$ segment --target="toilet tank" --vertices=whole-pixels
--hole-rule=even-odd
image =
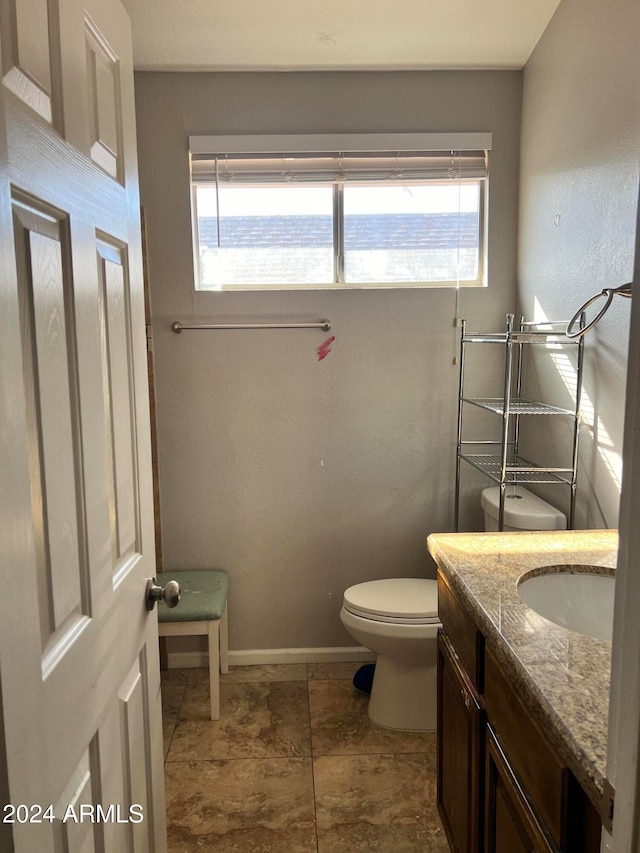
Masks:
[[[506,490],[504,508],[504,531],[549,530],[562,530],[567,528],[567,522],[565,514],[547,502],[536,496],[522,486],[507,486]],[[485,526],[485,531],[498,531],[500,491],[499,487],[491,487],[482,491],[481,498],[481,504],[484,512]]]

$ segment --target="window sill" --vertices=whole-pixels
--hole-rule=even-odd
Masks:
[[[391,282],[381,283],[372,282],[368,283],[340,284],[284,284],[252,285],[224,285],[220,288],[212,287],[194,287],[195,292],[202,294],[216,294],[234,292],[256,293],[261,292],[297,292],[320,291],[381,290],[445,289],[480,288],[488,286],[484,281],[468,281],[460,282],[450,281],[448,282],[403,282],[395,283]]]

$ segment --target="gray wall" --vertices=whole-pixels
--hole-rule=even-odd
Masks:
[[[461,294],[461,311],[476,329],[501,329],[514,301],[521,74],[516,72],[436,73],[136,74],[136,91],[142,203],[146,206],[157,384],[157,409],[165,569],[219,566],[230,571],[232,592],[231,649],[353,646],[337,617],[345,587],[379,577],[433,575],[424,540],[431,531],[451,530],[457,393],[455,293],[452,289],[416,289],[258,293],[194,293],[193,284],[188,177],[188,134],[353,132],[489,131],[493,133],[490,186],[489,287]],[[315,348],[329,336],[319,331],[252,331],[171,333],[172,320],[227,321],[330,317],[335,338],[331,354],[319,363]],[[477,504],[478,482],[470,475],[465,486],[470,504]]]
[[[605,287],[621,285],[632,280],[640,150],[640,4],[635,0],[563,0],[524,70],[519,221],[518,296],[522,312],[529,317],[542,313],[551,319],[570,317],[587,298]],[[630,302],[617,297],[606,316],[585,338],[584,424],[581,437],[577,527],[616,527],[618,514]],[[572,383],[571,366],[540,354],[529,378],[533,393],[569,402],[565,381]],[[534,459],[543,455],[559,463],[566,462],[570,436],[569,427],[546,420],[525,449]]]

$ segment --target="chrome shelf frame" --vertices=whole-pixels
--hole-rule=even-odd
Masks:
[[[571,530],[575,524],[579,427],[584,350],[582,337],[572,339],[565,335],[566,321],[529,322],[521,318],[518,327],[514,329],[514,314],[508,314],[506,320],[506,332],[490,334],[467,334],[465,319],[460,321],[460,340],[456,462],[454,531],[459,531],[461,466],[463,461],[482,472],[500,488],[498,530],[504,529],[504,500],[507,486],[519,484],[560,484],[570,487],[570,505],[568,526]],[[577,346],[576,369],[575,408],[568,409],[521,397],[524,345],[549,344]],[[527,416],[563,416],[573,418],[573,434],[570,467],[557,467],[539,465],[520,457],[518,450],[520,438],[521,418]],[[504,346],[504,377],[502,397],[467,397],[464,393],[466,348],[468,344],[495,344]],[[463,440],[463,412],[467,404],[489,411],[502,417],[501,437],[499,441],[483,440]],[[580,318],[581,329],[586,324],[584,311]],[[481,448],[494,449],[492,453],[480,452]]]

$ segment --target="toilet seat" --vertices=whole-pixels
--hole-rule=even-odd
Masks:
[[[394,578],[366,582],[349,587],[344,593],[343,606],[349,612],[357,616],[374,621],[401,624],[422,625],[439,623],[437,608],[437,581],[420,578]]]

